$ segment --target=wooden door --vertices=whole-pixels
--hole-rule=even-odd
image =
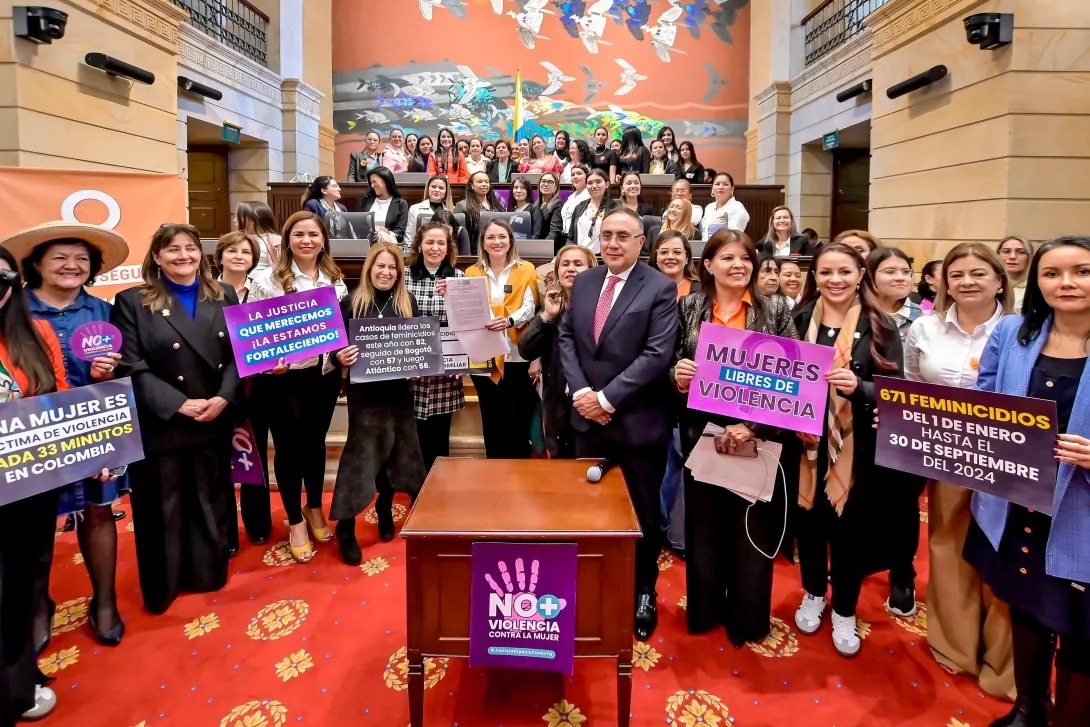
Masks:
[[[188,151],[188,194],[190,213],[190,223],[199,229],[201,238],[216,238],[232,230],[229,196],[228,151],[227,147],[208,146],[192,146]]]
[[[870,149],[839,148],[834,151],[834,188],[830,238],[847,229],[869,229]]]

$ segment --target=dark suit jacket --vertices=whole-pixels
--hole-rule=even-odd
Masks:
[[[544,206],[538,205],[542,216],[541,233],[543,238],[554,240],[554,250],[559,250],[558,240],[563,239],[562,222],[562,215],[561,210],[563,205],[562,201],[549,206]]]
[[[396,235],[399,244],[403,241],[407,226],[409,204],[403,197],[395,197],[391,199],[384,226]],[[357,211],[362,212],[370,211],[378,197],[372,194],[361,199],[358,204]]]
[[[572,433],[572,399],[562,367],[559,340],[560,327],[566,312],[562,310],[558,318],[547,323],[542,320],[540,311],[523,331],[518,344],[519,355],[529,362],[540,357],[543,381],[542,390],[542,405],[547,447],[552,457],[572,457],[574,444]]]
[[[410,158],[408,165],[408,173],[427,173],[427,159],[419,157],[415,155]]]
[[[224,301],[198,301],[195,315],[192,319],[176,299],[165,309],[153,312],[141,303],[141,286],[130,288],[117,294],[110,321],[122,332],[121,360],[117,368],[117,377],[131,376],[136,397],[143,443],[146,451],[152,454],[221,437],[230,438],[236,418],[235,406],[241,403],[243,393],[223,312],[226,306],[239,304],[232,286],[222,284]],[[213,422],[202,423],[176,412],[187,399],[208,399],[216,396],[224,398],[229,404]]]
[[[814,251],[811,246],[810,241],[808,236],[799,234],[800,235],[793,235],[790,239],[790,255],[812,255]],[[760,244],[759,252],[765,253],[769,255],[774,255],[774,247],[772,241],[766,240]]]
[[[364,152],[354,152],[350,154],[349,167],[347,181],[352,182],[362,182],[366,181],[366,172],[370,170],[367,167],[370,161],[374,161],[370,168],[374,168],[379,166],[381,154],[380,156],[369,161],[364,159]]]
[[[681,171],[679,162],[678,167],[678,179],[683,178],[687,179],[694,184],[703,183],[704,175],[704,166],[698,163],[691,166],[685,171]]]
[[[605,436],[615,441],[636,445],[662,441],[669,437],[671,429],[671,386],[667,377],[678,330],[677,286],[673,281],[642,262],[636,262],[610,311],[597,344],[592,336],[595,313],[608,270],[608,266],[595,267],[577,276],[560,330],[560,353],[565,376],[572,394],[587,387],[602,392],[615,411],[609,424],[602,427]],[[572,424],[579,433],[601,426],[586,419],[573,409]]]
[[[490,182],[494,184],[499,183],[499,162],[494,160],[489,165],[487,173]],[[506,183],[510,183],[512,179],[518,175],[518,163],[509,159],[507,163],[508,169]]]

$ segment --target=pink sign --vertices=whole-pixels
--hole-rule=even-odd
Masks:
[[[823,375],[833,366],[834,348],[704,322],[701,327],[695,360],[697,369],[689,390],[688,407],[694,409],[820,436],[823,431],[829,386]]]
[[[82,360],[90,361],[108,354],[120,352],[122,339],[120,331],[112,325],[103,321],[94,321],[78,327],[73,333],[69,344],[73,353]]]

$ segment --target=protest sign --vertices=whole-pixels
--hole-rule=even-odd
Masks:
[[[232,483],[254,485],[267,486],[264,471],[264,466],[255,443],[255,438],[248,421],[244,421],[241,425],[235,428],[232,440],[233,451],[232,456]]]
[[[470,653],[470,668],[489,666],[530,668],[571,674],[573,667],[578,545],[573,543],[536,544],[496,542],[474,542],[472,546]]]
[[[110,469],[141,460],[144,456],[130,378],[124,378],[59,392],[10,401],[0,405],[0,469],[3,479],[0,489],[0,505],[5,505],[100,473],[102,469]]]
[[[287,364],[318,356],[323,353],[340,349],[348,345],[348,338],[341,315],[335,288],[327,286],[255,302],[251,302],[225,308],[224,313],[239,373],[243,377],[274,369],[281,358]]]
[[[359,358],[350,370],[350,383],[361,383],[424,376],[432,376],[444,373],[440,338],[438,317],[417,317],[413,318],[388,318],[354,319],[349,322],[350,344],[359,347]]]
[[[495,369],[496,364],[494,358],[482,363],[471,362],[467,351],[458,338],[458,334],[444,326],[440,328],[442,346],[444,375],[490,375]]]
[[[95,321],[78,326],[73,332],[69,343],[72,351],[80,360],[89,361],[104,356],[110,353],[118,353],[121,349],[122,337],[121,333],[115,326],[103,321]]]
[[[1053,452],[1057,438],[1057,411],[1055,402],[884,377],[874,377],[879,413],[879,425],[875,460],[877,465],[951,483],[997,496],[1051,515],[1057,468]]]
[[[820,436],[823,430],[829,386],[823,375],[831,368],[834,356],[833,348],[705,322],[701,327],[695,359],[697,369],[689,390],[688,404],[690,408]]]

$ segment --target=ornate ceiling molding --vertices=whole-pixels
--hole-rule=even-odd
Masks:
[[[324,94],[313,87],[298,79],[285,79],[281,85],[281,96],[284,112],[295,111],[316,120],[320,119],[320,102],[324,98]]]
[[[869,29],[864,31],[805,70],[792,81],[791,109],[794,110],[825,93],[835,89],[850,79],[868,71],[872,65],[873,43],[872,33]]]
[[[282,102],[281,86],[282,78],[264,66],[225,46],[186,23],[179,30],[179,66],[196,70],[215,80],[278,108]]]
[[[84,0],[98,11],[97,15],[122,27],[126,25],[135,27],[152,35],[157,44],[165,49],[176,52],[179,26],[188,20],[188,14],[167,0]]]
[[[874,36],[874,59],[878,58],[905,44],[937,25],[984,2],[984,0],[892,0],[876,10],[867,18],[867,25],[872,29]]]
[[[757,105],[757,121],[761,120],[778,111],[789,111],[789,106],[791,91],[791,82],[774,82],[760,91],[754,98]]]

